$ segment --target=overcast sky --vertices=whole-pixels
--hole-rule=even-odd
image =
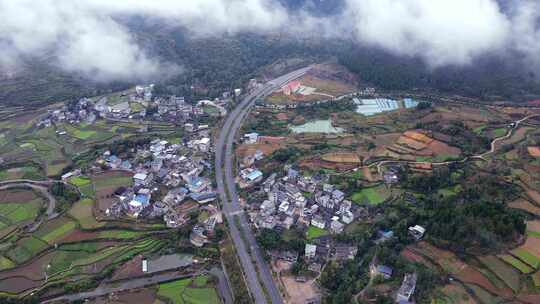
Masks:
[[[19,56],[38,56],[51,51],[59,60],[54,63],[67,71],[76,71],[102,80],[131,79],[154,75],[160,72],[170,70],[172,65],[151,57],[131,37],[128,30],[115,21],[115,17],[140,15],[156,17],[175,25],[185,26],[195,34],[213,35],[246,31],[265,33],[291,28],[314,31],[327,35],[349,36],[359,44],[377,46],[398,55],[421,57],[429,65],[433,67],[470,64],[475,58],[490,53],[518,51],[532,63],[540,65],[540,32],[535,28],[540,12],[538,1],[528,0],[510,0],[512,9],[504,14],[495,0],[345,0],[347,6],[340,17],[329,19],[317,19],[302,11],[292,16],[275,0],[0,0],[0,65],[15,65]]]

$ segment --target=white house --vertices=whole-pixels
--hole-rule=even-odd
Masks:
[[[253,133],[249,133],[244,135],[244,140],[246,144],[253,144],[257,143],[259,134],[254,132]]]
[[[416,239],[418,240],[422,238],[424,235],[426,231],[427,230],[423,227],[418,225],[416,225],[408,228],[409,233]]]
[[[323,217],[319,215],[314,215],[311,221],[311,225],[312,225],[318,228],[323,229],[325,228],[326,224],[326,223]]]
[[[312,244],[306,244],[305,247],[305,257],[307,258],[311,258],[315,257],[316,253],[316,250],[317,246]]]

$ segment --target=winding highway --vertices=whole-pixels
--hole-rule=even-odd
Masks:
[[[234,177],[233,152],[233,145],[237,132],[250,109],[256,101],[269,95],[274,91],[287,83],[304,75],[311,68],[307,67],[290,73],[268,82],[245,97],[240,103],[229,115],[225,121],[216,144],[215,161],[216,177],[220,198],[223,203],[223,210],[229,224],[230,233],[240,261],[250,293],[257,304],[262,303],[283,303],[280,291],[273,279],[271,271],[262,254],[262,250],[258,246],[243,209],[240,205]]]

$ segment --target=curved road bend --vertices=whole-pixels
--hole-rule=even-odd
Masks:
[[[283,303],[280,292],[274,281],[269,267],[263,257],[262,252],[258,246],[242,208],[239,203],[234,177],[233,154],[233,143],[237,132],[243,120],[256,100],[267,96],[280,87],[290,81],[299,78],[311,68],[307,67],[293,72],[270,81],[260,88],[246,96],[242,101],[228,116],[221,130],[216,147],[216,177],[218,189],[223,206],[223,210],[229,223],[230,233],[242,266],[250,292],[257,304],[267,302],[262,286],[264,286],[272,303]],[[237,217],[240,227],[236,225],[235,215]],[[255,267],[252,261],[255,261],[258,271]],[[227,191],[230,195],[230,201],[227,195]]]

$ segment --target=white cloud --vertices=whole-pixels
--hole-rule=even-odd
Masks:
[[[170,24],[187,28],[194,34],[212,35],[245,31],[264,33],[280,31],[294,35],[300,34],[347,37],[354,39],[359,43],[379,47],[399,55],[422,57],[432,67],[468,64],[478,57],[490,52],[519,51],[531,61],[539,64],[540,34],[535,25],[540,9],[539,5],[532,0],[511,0],[515,8],[511,13],[503,12],[495,0],[345,0],[346,6],[341,16],[324,18],[314,17],[303,11],[291,15],[275,0],[0,0],[0,64],[13,64],[19,56],[40,56],[44,54],[54,54],[60,67],[68,71],[78,72],[101,80],[120,79],[135,79],[169,73],[176,68],[173,64],[160,62],[159,58],[150,57],[134,40],[129,31],[116,21],[117,17],[146,16],[160,19]]]
[[[361,42],[386,49],[398,55],[419,56],[423,58],[432,66],[439,66],[449,64],[468,64],[477,56],[491,50],[502,48],[507,40],[510,28],[510,23],[508,19],[500,10],[498,5],[491,0],[347,0],[346,18],[351,22],[357,39]]]

